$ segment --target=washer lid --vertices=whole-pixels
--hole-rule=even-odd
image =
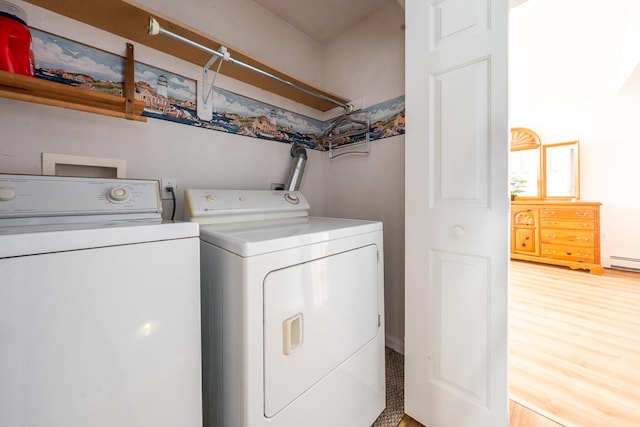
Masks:
[[[382,230],[382,222],[318,217],[308,217],[306,218],[293,218],[278,220],[248,222],[205,225],[200,225],[200,236],[201,240],[222,248],[243,257],[247,257],[348,237]]]
[[[140,221],[118,221],[94,223],[68,224],[53,224],[18,226],[0,226],[0,258],[97,248],[102,247],[153,242],[186,238],[197,238],[199,231],[197,224],[184,222],[164,222],[160,220],[144,220]]]

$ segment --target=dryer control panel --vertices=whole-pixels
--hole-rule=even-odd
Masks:
[[[297,191],[240,190],[192,189],[186,189],[185,194],[185,220],[206,224],[287,218],[308,216],[310,207],[303,195]]]

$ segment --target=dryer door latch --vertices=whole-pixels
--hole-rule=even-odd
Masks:
[[[282,327],[283,337],[283,354],[287,356],[293,353],[301,347],[303,340],[303,334],[302,313],[299,313],[285,320]]]

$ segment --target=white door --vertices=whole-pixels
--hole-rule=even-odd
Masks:
[[[507,358],[508,210],[509,200],[507,185],[509,136],[507,117],[507,0],[406,0],[406,270],[405,408],[406,413],[428,427],[495,427],[508,425]]]

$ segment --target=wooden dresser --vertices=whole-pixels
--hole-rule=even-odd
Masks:
[[[595,202],[547,201],[517,201],[511,202],[511,258],[515,259],[567,266],[574,269],[587,269],[593,274],[603,274],[600,255],[600,203]]]

